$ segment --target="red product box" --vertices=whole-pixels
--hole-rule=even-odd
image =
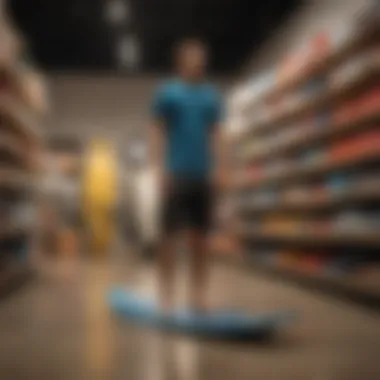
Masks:
[[[371,131],[362,136],[359,140],[357,144],[357,147],[358,151],[364,152],[371,151],[376,151],[380,149],[380,131]]]
[[[261,166],[251,166],[248,170],[248,176],[250,179],[251,180],[255,181],[261,179],[263,175],[263,171]]]
[[[376,87],[375,89],[353,100],[346,102],[338,107],[334,112],[334,118],[333,116],[334,124],[338,126],[345,124],[351,121],[359,120],[366,115],[374,113],[380,108],[380,87]]]
[[[361,96],[349,102],[348,106],[351,108],[350,115],[350,119],[346,121],[348,122],[354,122],[358,120],[359,120],[362,115],[363,101],[363,97]]]
[[[377,111],[380,107],[380,88],[376,88],[376,89],[367,94],[363,97],[363,99],[361,107],[361,115],[365,115],[373,113]]]
[[[329,34],[323,31],[315,35],[311,42],[311,52],[309,56],[308,64],[312,67],[312,66],[317,65],[322,61],[330,54],[331,48],[331,39]]]
[[[372,131],[370,131],[361,135],[358,139],[357,142],[357,148],[359,149],[368,150],[366,149],[371,150],[375,149],[379,147],[380,137],[380,131],[376,130]]]
[[[318,257],[314,254],[309,254],[305,253],[304,258],[301,260],[300,267],[307,272],[312,273],[313,273],[317,272],[321,265],[320,264],[318,260]]]
[[[380,148],[380,131],[370,131],[353,138],[347,139],[332,146],[330,150],[330,155],[333,160],[338,160],[354,156],[359,156],[366,153],[378,151]]]
[[[356,101],[357,115],[357,119],[359,119],[368,113],[366,112],[368,101],[368,95],[366,94],[362,96]]]
[[[335,125],[343,125],[349,122],[354,117],[355,113],[355,106],[354,102],[350,101],[352,102],[348,102],[341,105],[335,110],[333,118],[334,124]]]
[[[330,158],[333,160],[338,160],[346,157],[350,154],[352,146],[352,144],[350,141],[348,142],[345,141],[337,144],[331,147],[329,151]]]

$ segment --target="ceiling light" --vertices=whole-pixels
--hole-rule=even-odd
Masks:
[[[109,0],[106,2],[105,15],[106,17],[109,22],[115,25],[123,23],[128,21],[130,17],[130,6],[128,0]]]
[[[120,41],[118,45],[117,54],[118,63],[121,67],[131,69],[137,69],[140,59],[140,49],[139,44],[137,38],[131,35],[125,35]]]

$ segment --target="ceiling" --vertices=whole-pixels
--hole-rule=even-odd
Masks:
[[[212,67],[214,72],[226,73],[235,71],[272,32],[281,21],[299,4],[301,0],[267,0],[263,1],[241,0],[115,0],[129,3],[131,17],[129,22],[124,21],[119,24],[111,24],[105,16],[106,3],[113,0],[11,0],[9,6],[12,16],[27,37],[32,55],[43,67],[53,70],[113,70],[118,67],[117,50],[118,43],[128,34],[136,36],[139,45],[140,59],[139,70],[145,72],[164,72],[170,68],[170,53],[175,42],[184,37],[199,37],[205,40],[211,48],[213,58]]]

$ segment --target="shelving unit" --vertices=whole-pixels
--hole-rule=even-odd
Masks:
[[[11,67],[5,66],[1,67],[4,82],[0,92],[0,295],[29,277],[32,272],[30,256],[32,254],[37,214],[35,215],[37,192],[36,184],[38,171],[37,158],[43,143],[42,115],[36,101],[35,90],[22,85],[29,82],[30,77],[35,75],[34,69],[23,62],[22,52],[18,51],[18,55],[12,57]]]
[[[295,74],[288,77],[284,80],[270,87],[259,96],[256,101],[257,104],[268,102],[285,94],[292,92],[306,83],[312,78],[322,73],[325,73],[337,66],[372,42],[375,33],[377,33],[375,28],[371,30],[362,30],[349,36],[340,44],[326,54],[312,60],[305,61]],[[255,105],[250,102],[242,108],[246,110]]]
[[[259,270],[269,275],[273,275],[282,279],[295,281],[299,284],[310,288],[324,291],[334,295],[342,296],[364,305],[378,309],[380,293],[380,281],[374,287],[372,284],[368,285],[360,282],[360,276],[352,276],[348,275],[339,277],[335,276],[323,275],[295,269],[287,268],[279,268],[272,265],[264,264],[258,261],[255,261],[251,263]]]
[[[19,100],[8,94],[2,94],[0,97],[0,120],[4,122],[6,129],[12,130],[31,145],[38,145],[41,143],[43,134],[33,110],[31,110]]]
[[[273,131],[285,124],[291,123],[312,112],[315,112],[327,106],[337,104],[357,91],[374,81],[378,81],[380,69],[378,66],[378,62],[372,62],[373,66],[366,67],[356,73],[354,77],[349,79],[335,88],[329,89],[324,92],[318,93],[292,105],[278,114],[256,122],[253,121],[250,128],[247,128],[246,132],[239,136],[238,135],[238,140],[256,136],[265,133],[269,130]]]
[[[345,246],[349,245],[380,248],[380,235],[376,232],[355,232],[357,231],[337,232],[297,232],[293,231],[279,232],[262,230],[258,228],[252,228],[248,225],[244,225],[236,232],[246,238],[258,240],[269,240],[271,241],[304,243],[320,246],[325,246],[327,245],[332,246],[341,245]]]
[[[230,228],[245,248],[238,260],[248,261],[263,269],[298,279],[309,280],[325,289],[333,287],[376,301],[380,305],[380,214],[380,25],[380,15],[372,15],[368,22],[354,20],[341,43],[334,46],[326,32],[322,48],[312,40],[309,53],[298,69],[283,78],[277,78],[281,68],[274,68],[273,75],[278,81],[267,80],[268,86],[260,93],[252,94],[250,101],[232,105],[231,120],[239,119],[244,126],[231,135],[235,168],[230,190],[235,202],[235,216]],[[362,270],[375,265],[379,268],[374,287],[361,285],[366,282]],[[308,271],[302,268],[309,265]],[[355,278],[354,282],[347,278]]]
[[[322,211],[329,209],[337,208],[352,204],[355,202],[375,201],[380,202],[380,194],[379,190],[380,186],[380,180],[367,185],[362,183],[358,186],[354,186],[350,189],[345,189],[333,192],[327,192],[317,197],[311,195],[295,200],[282,200],[268,204],[254,204],[247,202],[243,202],[237,206],[241,212],[252,213],[266,213],[284,211],[314,211],[312,210]]]
[[[313,128],[306,128],[302,131],[299,131],[298,135],[289,141],[284,141],[283,143],[270,146],[265,146],[256,152],[251,152],[245,156],[239,157],[243,162],[255,161],[256,162],[268,160],[272,157],[274,150],[278,155],[282,154],[286,154],[322,143],[329,140],[342,138],[348,134],[357,132],[370,128],[373,124],[380,123],[380,112],[378,108],[372,113],[358,118],[358,120],[349,120],[343,123],[337,124],[333,123],[325,126],[319,129]]]

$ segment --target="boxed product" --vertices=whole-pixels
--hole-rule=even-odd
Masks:
[[[354,81],[365,71],[369,68],[370,59],[368,54],[366,55],[360,55],[355,58],[350,60],[342,65],[331,74],[329,78],[329,82],[330,88],[334,91],[346,86],[353,81]]]
[[[332,46],[331,34],[327,31],[321,31],[312,39],[311,44],[311,52],[308,59],[311,64],[318,64],[319,62],[323,61],[329,56],[331,52]]]
[[[301,164],[306,166],[314,164],[321,161],[325,158],[325,152],[323,149],[319,148],[314,148],[316,149],[310,149],[302,153],[297,157],[297,161]]]
[[[354,137],[348,138],[338,143],[334,144],[332,148],[330,148],[330,154],[333,160],[339,160],[348,158],[352,158],[354,156],[361,156],[361,155],[380,150],[380,131],[376,130],[366,132]]]
[[[312,125],[318,128],[324,128],[330,126],[332,117],[332,113],[330,108],[326,106],[326,108],[319,110],[315,116],[314,116]]]
[[[299,252],[295,251],[283,251],[279,253],[277,257],[277,265],[281,267],[286,268],[293,269],[298,265],[300,258]]]
[[[304,187],[294,187],[296,188],[291,188],[284,191],[283,195],[284,201],[291,203],[301,203],[305,201],[308,201],[310,197],[308,189]]]
[[[362,116],[374,114],[374,113],[379,112],[380,104],[380,86],[376,86],[375,88],[361,96],[361,97],[358,103],[358,112],[359,116]]]
[[[299,51],[295,53],[288,54],[285,58],[279,65],[277,71],[277,85],[281,86],[305,72],[307,65],[306,67],[308,56],[308,50],[304,48],[303,49],[299,49]]]

